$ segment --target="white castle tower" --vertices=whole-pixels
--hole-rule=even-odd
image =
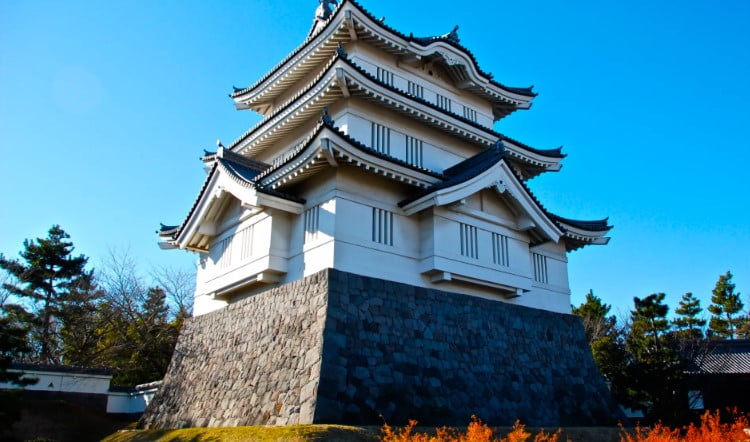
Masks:
[[[565,219],[546,210],[525,183],[541,173],[559,171],[564,154],[559,149],[539,150],[495,132],[494,123],[518,110],[528,109],[535,94],[530,88],[508,87],[480,68],[472,53],[460,44],[457,29],[442,36],[420,38],[391,29],[353,0],[338,3],[322,0],[308,38],[254,85],[231,94],[237,109],[256,111],[266,117],[229,145],[203,157],[208,176],[185,220],[178,226],[161,226],[162,247],[194,251],[200,256],[194,314],[201,315],[276,285],[294,281],[327,268],[418,286],[483,297],[556,312],[570,313],[570,297],[566,253],[589,244],[607,244],[608,222]]]

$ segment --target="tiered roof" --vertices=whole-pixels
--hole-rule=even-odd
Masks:
[[[568,249],[573,250],[587,244],[605,244],[609,240],[604,236],[611,228],[605,221],[581,221],[569,220],[550,213],[542,206],[520,177],[514,172],[507,159],[508,153],[503,140],[441,173],[416,166],[370,148],[340,130],[325,111],[317,125],[305,140],[281,156],[272,165],[253,161],[226,148],[221,148],[214,154],[208,154],[203,159],[211,165],[211,169],[198,197],[186,219],[180,226],[162,226],[159,234],[166,246],[206,251],[210,240],[210,232],[201,232],[199,225],[219,212],[216,194],[217,189],[225,189],[246,204],[267,205],[300,214],[305,200],[286,191],[293,185],[325,169],[345,164],[360,168],[364,172],[402,183],[414,189],[412,195],[399,204],[409,215],[433,206],[450,204],[488,187],[495,188],[500,194],[508,193],[519,209],[527,213],[534,223],[530,231],[536,242],[564,239]],[[222,180],[237,184],[234,186],[220,185]]]
[[[279,64],[252,86],[242,89],[236,88],[231,95],[239,108],[253,109],[265,115],[270,111],[274,99],[314,69],[321,63],[333,55],[339,43],[361,40],[389,53],[407,58],[434,60],[442,63],[452,80],[466,90],[476,94],[492,103],[495,120],[499,119],[518,109],[530,108],[532,98],[537,95],[529,88],[508,87],[492,79],[492,75],[481,70],[472,52],[460,44],[455,31],[444,36],[423,38],[406,35],[384,24],[354,0],[342,0],[325,24],[320,30],[309,37]]]
[[[265,115],[264,119],[228,146],[201,158],[209,168],[209,173],[195,202],[184,222],[178,226],[162,226],[159,232],[163,246],[207,251],[212,233],[209,226],[224,206],[223,191],[227,190],[249,207],[267,206],[300,214],[305,200],[291,193],[290,187],[323,169],[345,163],[367,172],[400,182],[413,189],[412,195],[399,204],[409,215],[432,206],[449,204],[490,186],[510,198],[532,220],[527,229],[535,242],[564,240],[569,251],[590,244],[606,244],[610,238],[604,236],[611,229],[606,220],[590,221],[571,220],[552,214],[541,205],[524,181],[543,172],[559,170],[563,155],[560,148],[546,150],[536,149],[498,133],[494,130],[381,81],[351,60],[341,43],[361,39],[383,50],[403,57],[440,62],[458,86],[491,102],[496,120],[518,109],[528,109],[535,94],[530,88],[507,87],[493,80],[492,75],[481,70],[473,54],[460,43],[456,28],[448,34],[423,38],[403,34],[379,21],[354,0],[343,0],[325,21],[319,24],[305,41],[278,65],[251,87],[236,90],[231,96],[239,108],[253,109]],[[336,101],[354,95],[467,141],[480,149],[477,154],[443,171],[435,171],[416,166],[375,150],[338,129],[327,113],[327,107]],[[323,113],[318,122],[301,142],[278,155],[268,164],[251,159],[278,145],[280,139]],[[275,104],[277,97],[315,70],[321,71],[285,103]]]

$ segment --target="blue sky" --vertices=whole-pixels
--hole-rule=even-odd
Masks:
[[[750,124],[750,2],[742,0],[706,1],[579,1],[559,0],[476,2],[363,0],[363,5],[401,31],[418,35],[443,34],[459,23],[461,42],[473,51],[483,69],[492,72],[497,80],[512,86],[534,85],[538,95],[531,110],[516,113],[498,122],[495,129],[538,148],[565,147],[564,170],[532,180],[529,184],[549,210],[572,219],[609,217],[615,227],[608,247],[587,247],[570,255],[570,281],[575,305],[590,288],[622,313],[632,306],[632,297],[665,291],[673,307],[684,292],[693,291],[708,305],[710,292],[719,274],[731,269],[746,304],[750,304],[750,273],[750,143],[746,134]],[[187,212],[205,176],[198,158],[218,138],[230,143],[259,119],[248,111],[236,112],[227,96],[233,86],[249,86],[299,44],[307,34],[317,1],[90,1],[0,0],[0,173],[5,183],[0,195],[0,252],[15,256],[25,238],[41,236],[56,222],[71,234],[79,252],[87,254],[96,267],[111,248],[127,248],[146,265],[190,266],[195,258],[186,252],[160,252],[154,234],[159,222],[179,223]]]

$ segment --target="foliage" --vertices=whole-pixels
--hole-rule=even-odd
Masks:
[[[104,300],[97,309],[101,324],[97,332],[101,336],[98,346],[98,361],[103,364],[114,367],[115,371],[112,381],[114,385],[134,385],[161,379],[167,370],[185,313],[183,308],[171,314],[165,291],[160,287],[148,287],[140,276],[134,259],[127,253],[118,253],[112,252],[101,273],[101,281],[104,291]]]
[[[616,332],[616,319],[614,315],[609,315],[611,306],[603,303],[601,299],[593,294],[591,290],[586,295],[585,302],[579,306],[572,308],[572,313],[582,318],[587,338],[591,344],[599,339],[613,336]]]
[[[707,308],[712,315],[709,324],[709,328],[713,338],[735,339],[737,335],[737,330],[742,327],[743,318],[739,314],[743,308],[743,304],[740,298],[740,293],[735,293],[735,285],[732,281],[732,275],[729,271],[725,274],[720,276],[713,290],[711,299],[712,304]]]
[[[28,327],[24,321],[26,312],[15,305],[5,305],[3,313],[0,317],[0,382],[15,385],[20,387],[36,383],[37,379],[25,376],[21,373],[8,371],[14,359],[20,358],[31,350],[27,341]],[[10,428],[12,424],[20,418],[20,405],[21,397],[19,391],[9,390],[0,390],[0,434],[3,428]]]
[[[59,225],[54,225],[49,231],[47,237],[24,241],[24,248],[19,254],[22,260],[12,260],[0,255],[0,267],[8,272],[17,280],[17,284],[4,284],[5,290],[29,303],[33,317],[31,322],[33,338],[32,358],[36,361],[46,363],[62,363],[62,340],[60,335],[61,319],[65,307],[73,292],[89,285],[81,281],[91,276],[84,269],[88,259],[83,255],[73,256],[74,245],[69,240],[69,236]]]
[[[687,409],[687,389],[685,375],[688,362],[681,353],[677,342],[669,332],[669,323],[666,318],[669,308],[664,302],[665,293],[650,294],[644,299],[634,298],[635,309],[631,313],[631,328],[626,340],[626,348],[630,356],[626,370],[626,376],[630,386],[625,403],[633,408],[640,409],[649,420],[663,419],[671,423],[681,423],[686,417]]]
[[[733,414],[733,421],[729,423],[722,423],[719,410],[713,413],[708,410],[702,415],[700,425],[691,424],[682,428],[671,428],[662,424],[658,423],[651,428],[645,428],[638,426],[632,433],[621,428],[621,442],[726,442],[735,441],[740,442],[750,440],[750,435],[746,429],[750,426],[749,416],[740,414],[735,410]]]
[[[28,385],[35,382],[28,379],[24,379],[19,373],[7,371],[15,359],[22,359],[24,355],[30,352],[30,347],[27,339],[28,333],[27,319],[28,313],[17,305],[9,305],[4,307],[4,312],[0,319],[0,382],[14,384],[20,386]]]
[[[532,435],[521,422],[517,420],[509,433],[503,438],[493,438],[495,431],[475,416],[472,416],[471,421],[465,432],[461,432],[454,428],[444,427],[436,429],[434,436],[414,431],[418,421],[410,420],[407,426],[395,430],[385,422],[381,430],[381,441],[386,442],[524,442],[528,441],[539,442],[557,442],[562,430],[552,433],[548,433],[542,430],[531,439],[529,439]]]
[[[376,436],[361,428],[339,425],[292,425],[274,427],[256,426],[225,428],[193,428],[174,430],[147,430],[118,432],[103,439],[103,442],[182,442],[218,441],[237,442],[243,441],[268,442],[286,441],[295,442],[331,440],[361,442],[373,442],[379,440]]]
[[[0,318],[0,368],[8,366],[12,360],[85,366],[100,365],[112,367],[116,371],[112,382],[116,385],[132,385],[161,379],[166,372],[182,322],[191,315],[194,273],[163,268],[153,272],[152,278],[158,284],[150,288],[139,274],[135,260],[129,254],[112,252],[102,271],[86,270],[87,258],[83,255],[73,256],[73,244],[63,229],[56,225],[49,230],[47,238],[25,241],[19,260],[12,260],[0,255],[0,272],[2,311]]]
[[[690,291],[682,296],[677,309],[675,309],[676,318],[672,320],[672,324],[679,339],[692,340],[697,340],[703,338],[702,328],[706,325],[706,321],[698,317],[703,310],[700,305],[700,300],[694,296]]]

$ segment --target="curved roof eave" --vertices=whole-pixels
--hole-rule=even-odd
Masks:
[[[537,94],[532,91],[532,87],[528,88],[522,88],[506,86],[494,80],[492,75],[482,70],[479,66],[474,54],[462,45],[446,37],[436,37],[427,42],[412,35],[408,36],[376,19],[373,15],[355,0],[342,0],[321,30],[310,36],[300,45],[252,86],[245,88],[236,88],[230,96],[238,103],[252,101],[252,93],[267,89],[271,84],[279,79],[283,72],[309,54],[312,49],[326,41],[344,24],[346,19],[341,12],[345,10],[352,10],[345,7],[350,4],[355,11],[360,12],[369,23],[373,29],[378,29],[392,39],[396,38],[401,40],[400,46],[420,53],[419,55],[432,55],[435,48],[443,48],[465,59],[464,65],[468,67],[477,82],[501,95],[511,94],[507,98],[524,103],[529,103]]]

